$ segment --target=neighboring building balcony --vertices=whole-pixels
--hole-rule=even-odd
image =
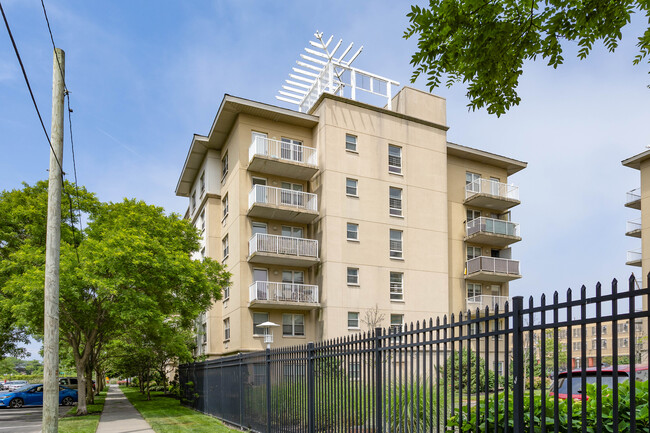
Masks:
[[[642,254],[641,249],[637,249],[639,250],[635,250],[627,251],[627,256],[626,265],[642,267]]]
[[[250,285],[249,290],[250,299],[249,308],[280,309],[305,310],[310,310],[320,307],[319,300],[318,285],[312,285],[276,282],[258,281]]]
[[[519,261],[509,259],[481,256],[466,261],[466,272],[465,279],[490,282],[506,282],[521,278]]]
[[[635,220],[627,221],[626,228],[626,236],[641,238],[642,225],[641,220],[640,218]]]
[[[474,313],[478,307],[482,314],[487,306],[490,312],[494,312],[498,306],[499,312],[505,311],[505,303],[509,301],[509,297],[505,296],[485,295],[480,295],[476,296],[467,298],[466,303],[466,309]]]
[[[310,266],[319,262],[318,253],[318,241],[309,239],[297,238],[257,233],[249,241],[249,254],[248,261],[254,263],[277,264],[282,264],[294,266]]]
[[[303,223],[308,223],[314,220],[318,215],[318,210],[317,195],[314,194],[263,185],[254,185],[249,194],[248,206],[249,204],[248,216],[255,217]]]
[[[271,139],[260,137],[254,137],[253,142],[249,148],[249,163],[248,170],[304,180],[309,180],[318,170],[318,157],[316,148],[307,147],[302,145]]]
[[[629,208],[640,210],[641,208],[641,192],[640,188],[637,188],[627,192],[625,206]]]
[[[497,219],[482,217],[466,222],[466,234],[465,241],[493,246],[504,247],[521,240],[519,229],[519,224],[507,221]]]
[[[515,186],[488,179],[479,178],[466,185],[465,190],[465,204],[478,207],[492,209],[498,211],[503,211],[520,204],[519,195],[519,188]]]

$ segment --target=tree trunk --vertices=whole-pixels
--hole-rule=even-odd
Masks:
[[[88,365],[86,371],[86,395],[87,403],[90,404],[94,404],[94,395],[92,385],[92,366]]]
[[[89,412],[87,411],[86,392],[86,368],[84,364],[82,359],[75,359],[76,368],[78,385],[78,399],[77,410],[76,415],[85,415]]]
[[[95,395],[98,395],[104,388],[105,380],[103,376],[103,372],[98,368],[96,369],[95,370],[96,382],[96,386]]]

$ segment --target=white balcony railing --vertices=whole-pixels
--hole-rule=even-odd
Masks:
[[[317,195],[315,194],[261,185],[254,185],[252,189],[249,193],[249,208],[256,204],[261,204],[279,206],[291,207],[308,211],[317,211]]]
[[[626,226],[626,233],[627,233],[642,229],[642,223],[640,218],[633,220],[627,221]]]
[[[313,303],[318,303],[318,286],[314,285],[261,281],[257,281],[249,286],[250,301],[271,301],[290,302]]]
[[[626,204],[631,203],[637,201],[641,199],[641,192],[640,188],[636,188],[626,193]]]
[[[637,249],[639,250],[635,250],[627,251],[627,258],[626,262],[632,262],[641,261],[642,259],[642,253],[641,249]]]
[[[479,295],[473,297],[467,298],[466,305],[467,303],[467,309],[472,310],[478,308],[483,311],[487,306],[491,311],[495,311],[497,306],[502,313],[505,309],[505,304],[510,298],[506,296],[484,295]]]
[[[257,233],[249,241],[249,257],[258,252],[300,257],[318,258],[318,241],[309,239],[297,238]]]
[[[513,200],[519,200],[519,189],[517,186],[511,185],[488,179],[479,178],[466,185],[465,190],[465,200],[477,194],[486,194],[501,198]]]
[[[480,256],[467,261],[466,266],[468,275],[481,271],[513,275],[520,275],[519,265],[519,261],[509,259]]]
[[[519,224],[507,221],[484,217],[479,217],[466,223],[466,232],[467,236],[480,232],[485,233],[520,237],[519,228]]]
[[[287,161],[307,164],[317,166],[317,149],[297,144],[256,136],[249,148],[249,162],[256,155],[268,157]]]

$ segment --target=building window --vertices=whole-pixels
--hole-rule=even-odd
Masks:
[[[206,258],[205,257],[205,247],[203,247],[200,252],[201,258],[202,259]]]
[[[225,259],[228,257],[229,253],[229,244],[228,235],[227,235],[223,238],[222,242],[223,252],[223,259]]]
[[[580,342],[574,342],[573,345],[573,351],[579,351],[580,349]],[[595,340],[593,345],[594,347],[592,348],[595,348]]]
[[[347,270],[347,284],[350,285],[355,285],[355,286],[359,285],[359,270],[358,268],[354,268],[348,267]]]
[[[393,187],[389,187],[389,209],[390,215],[395,216],[402,216],[402,189],[397,188]]]
[[[222,160],[222,176],[221,180],[223,181],[228,173],[228,152],[226,152],[223,157]]]
[[[301,314],[283,314],[283,336],[305,336],[304,327],[304,316]]]
[[[282,159],[299,162],[304,162],[303,147],[301,141],[283,137],[282,136],[280,146],[280,158]]]
[[[200,186],[200,190],[201,196],[205,193],[205,172],[202,172],[200,178],[200,183],[199,181]]]
[[[359,239],[359,225],[354,223],[347,223],[347,240],[354,241],[358,241]]]
[[[480,192],[480,183],[479,179],[481,178],[480,174],[470,172],[466,172],[466,189],[467,191],[476,192]]]
[[[223,292],[222,294],[223,296],[223,300],[228,300],[230,296],[230,286],[226,286],[223,288]]]
[[[625,348],[627,348],[629,346],[629,342],[628,338],[621,338],[620,340],[619,338],[619,343],[620,347]]]
[[[226,341],[230,340],[230,320],[231,319],[227,318],[223,321],[224,325],[224,340]]]
[[[359,328],[359,313],[357,312],[348,312],[348,328],[352,328],[357,329]]]
[[[223,210],[222,221],[228,216],[229,210],[229,205],[228,194],[225,194],[222,200],[222,208]]]
[[[399,230],[390,229],[390,258],[403,258],[403,251],[402,238],[403,232]]]
[[[349,378],[352,380],[359,380],[361,375],[361,371],[360,364],[359,362],[349,362]]]
[[[390,331],[393,333],[397,333],[402,331],[403,325],[404,315],[400,314],[391,314],[390,317],[391,324],[390,325]]]
[[[269,313],[260,312],[258,313],[253,313],[253,334],[256,335],[265,335],[266,333],[266,329],[262,328],[259,327],[259,325],[265,322],[269,321]]]
[[[200,226],[201,232],[204,232],[205,230],[205,209],[201,212],[200,217]]]
[[[609,340],[605,339],[602,339],[601,342],[601,348],[603,349],[607,349],[607,341]]]
[[[357,152],[357,137],[353,135],[350,134],[346,134],[345,146],[347,151]]]
[[[627,333],[628,331],[628,322],[624,322],[626,323],[619,323],[618,326],[618,332],[621,333]]]
[[[350,178],[346,178],[346,195],[350,196],[354,196],[357,197],[358,195],[358,180]]]
[[[473,283],[467,283],[467,298],[473,298],[477,296],[480,296],[482,292],[482,288],[481,284]]]
[[[191,213],[193,213],[196,207],[196,191],[192,191],[190,198],[190,207]]]
[[[467,260],[470,260],[478,257],[482,255],[482,251],[481,247],[469,246],[467,246]]]
[[[202,343],[205,344],[207,343],[207,325],[205,322],[201,325]]]
[[[603,325],[602,328],[602,335],[607,335],[607,325]]]
[[[578,328],[574,328],[573,331],[573,337],[575,338],[579,338],[580,336],[580,329]]]
[[[388,168],[390,173],[402,174],[402,151],[401,147],[396,146],[388,144]]]
[[[591,328],[592,332],[592,336],[596,336],[597,332],[597,325],[596,325]]]
[[[294,364],[283,364],[283,371],[284,375],[287,380],[294,380],[300,378],[304,378],[305,374],[305,364],[301,363],[297,364],[293,363]]]
[[[476,210],[468,209],[467,208],[466,214],[467,218],[467,222],[469,222],[481,216],[481,212]]]
[[[403,280],[404,274],[400,272],[390,272],[390,300],[403,300]]]
[[[595,340],[592,340],[592,350],[595,350],[597,347],[597,340],[593,339]]]

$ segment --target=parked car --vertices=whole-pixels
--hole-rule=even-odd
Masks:
[[[0,383],[0,389],[13,391],[14,390],[25,386],[29,384],[30,383],[26,380],[12,380],[14,381],[9,381],[5,383]]]
[[[572,383],[572,399],[582,399],[582,369],[572,370],[571,385]],[[558,373],[558,399],[568,399],[568,371]],[[601,381],[602,385],[606,385],[612,389],[614,382],[614,370],[612,366],[601,367]],[[635,379],[638,381],[648,381],[648,365],[637,365],[635,368]],[[630,379],[630,365],[620,365],[617,367],[618,375],[618,384]],[[586,374],[586,384],[597,384],[597,367],[590,367],[585,370]],[[553,396],[555,395],[553,387],[549,395]]]
[[[2,407],[19,408],[25,406],[42,406],[43,402],[43,384],[38,384],[36,385],[28,385],[11,392],[4,391],[0,392],[0,408]],[[63,386],[59,386],[59,404],[67,406],[73,405],[78,400],[77,391],[67,388]]]
[[[59,380],[59,384],[68,388],[78,390],[78,382],[77,377],[60,377]],[[93,379],[92,383],[93,391],[95,388],[95,382]]]

